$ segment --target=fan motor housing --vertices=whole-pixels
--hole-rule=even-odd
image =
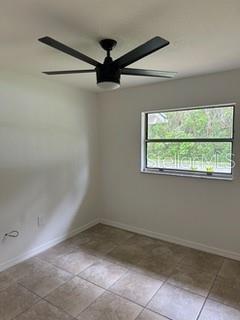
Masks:
[[[96,67],[97,83],[104,82],[114,82],[120,84],[120,78],[121,74],[120,69],[115,66],[112,64],[104,64]]]

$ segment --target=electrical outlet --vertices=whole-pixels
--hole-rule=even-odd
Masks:
[[[37,221],[38,226],[43,226],[45,223],[45,218],[42,214],[41,216],[38,216]]]

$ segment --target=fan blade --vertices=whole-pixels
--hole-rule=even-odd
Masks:
[[[69,47],[58,41],[50,37],[47,36],[37,39],[41,42],[47,45],[63,52],[74,57],[92,65],[95,66],[99,65],[99,63],[95,60],[85,55],[74,49]]]
[[[150,40],[136,48],[117,59],[113,62],[120,68],[123,68],[144,57],[168,45],[169,43],[168,41],[160,37],[155,37]]]
[[[43,73],[49,75],[56,75],[71,74],[89,73],[95,72],[95,69],[88,69],[84,70],[71,70],[55,71],[46,71],[41,73]]]
[[[174,72],[162,71],[155,70],[137,69],[129,68],[125,68],[121,70],[121,74],[127,75],[142,76],[156,77],[167,78],[173,78],[178,73]]]

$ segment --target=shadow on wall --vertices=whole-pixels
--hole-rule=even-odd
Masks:
[[[79,106],[79,101],[68,92],[65,98],[63,91],[59,92],[60,98],[53,98],[52,94],[43,99],[48,102],[43,104],[42,97],[35,94],[31,96],[25,91],[18,92],[18,96],[10,94],[10,89],[0,93],[0,216],[0,234],[1,238],[6,232],[16,229],[20,231],[19,239],[11,239],[0,243],[0,264],[58,237],[79,226],[87,215],[86,197],[89,189],[89,134],[88,130],[89,112],[85,106]],[[38,217],[42,218],[42,225],[38,225]],[[56,87],[54,93],[57,94]]]

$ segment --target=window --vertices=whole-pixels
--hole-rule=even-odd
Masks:
[[[234,123],[234,104],[227,105],[223,105],[200,107],[172,110],[148,112],[142,113],[142,172],[173,174],[208,177],[215,178],[232,178],[232,170],[234,166],[233,155]]]

